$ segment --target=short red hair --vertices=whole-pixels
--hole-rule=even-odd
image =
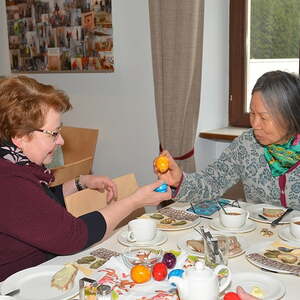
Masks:
[[[34,129],[41,128],[44,124],[46,112],[51,108],[58,112],[64,113],[65,112],[72,108],[69,98],[63,91],[55,89],[53,86],[40,83],[34,79],[26,76],[19,76],[15,77],[9,77],[0,80],[0,139],[1,141],[5,140],[10,141],[12,137],[25,135],[30,133]]]

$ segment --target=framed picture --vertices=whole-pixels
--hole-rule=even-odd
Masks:
[[[112,17],[111,0],[6,0],[6,6],[8,33],[11,72],[15,73],[38,72],[36,73],[51,72],[113,72],[114,70]]]

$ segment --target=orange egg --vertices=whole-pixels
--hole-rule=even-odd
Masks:
[[[150,268],[147,267],[143,265],[135,265],[135,266],[131,268],[131,277],[134,282],[139,283],[143,283],[149,281],[151,278],[151,272]]]
[[[160,156],[158,156],[155,161],[155,165],[158,171],[162,173],[166,172],[169,168],[169,161],[167,157],[162,155]]]

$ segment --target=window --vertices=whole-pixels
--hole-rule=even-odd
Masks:
[[[235,126],[250,127],[248,112],[251,91],[258,77],[267,71],[276,70],[282,70],[295,73],[299,72],[299,50],[300,28],[300,0],[230,0],[230,54],[229,61],[230,65],[229,84],[230,99],[229,104],[229,121],[231,126]]]

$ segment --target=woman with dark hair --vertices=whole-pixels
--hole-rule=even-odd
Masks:
[[[158,176],[176,190],[174,201],[190,201],[195,202],[205,200],[215,200],[240,180],[243,184],[246,201],[256,203],[262,202],[285,207],[290,206],[300,211],[300,85],[300,81],[298,77],[289,73],[281,71],[272,71],[264,74],[257,81],[253,89],[250,107],[250,122],[252,127],[237,138],[227,147],[216,161],[211,164],[204,170],[190,174],[185,174],[178,166],[168,151],[164,151],[161,155],[165,155],[170,159],[169,170],[165,173],[160,173],[155,169]]]
[[[63,138],[60,134],[61,122],[61,115],[70,109],[71,105],[67,96],[62,92],[49,85],[42,84],[33,79],[23,76],[19,76],[0,80],[0,179],[1,183],[0,192],[0,282],[17,271],[37,265],[56,255],[69,255],[80,251],[94,243],[105,239],[119,223],[124,218],[137,208],[149,205],[156,205],[172,196],[170,190],[165,193],[158,193],[153,190],[163,183],[159,181],[140,188],[134,193],[128,197],[117,201],[113,201],[117,196],[117,190],[115,185],[109,178],[104,176],[82,175],[78,178],[55,187],[48,187],[54,179],[50,171],[44,165],[51,162],[55,149],[64,143]],[[86,187],[102,192],[106,189],[108,205],[103,209],[89,213],[77,218],[68,213],[65,208],[64,197]]]

